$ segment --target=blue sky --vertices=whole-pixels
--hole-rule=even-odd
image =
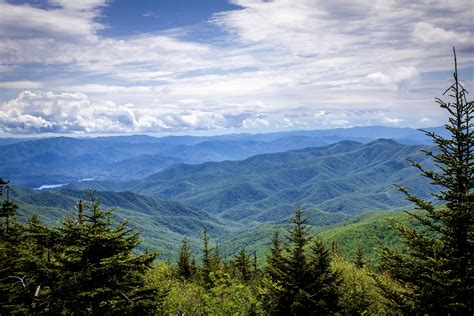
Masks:
[[[376,0],[372,1],[263,0],[134,0],[94,0],[72,1],[67,0],[11,1],[0,0],[0,135],[171,133],[218,133],[248,131],[252,132],[295,129],[310,129],[375,125],[424,127],[443,124],[447,117],[433,102],[449,85],[453,66],[452,47],[456,45],[463,83],[472,92],[474,61],[474,4],[469,0],[437,1]]]

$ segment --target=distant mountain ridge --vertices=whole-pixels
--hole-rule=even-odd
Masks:
[[[195,136],[170,136],[159,138],[146,135],[139,135],[87,138],[56,137],[52,138],[20,140],[12,138],[0,139],[0,175],[22,186],[33,188],[46,184],[74,183],[84,178],[114,181],[119,180],[137,180],[162,170],[176,163],[197,164],[212,161],[240,160],[259,154],[282,152],[309,147],[324,146],[346,140],[356,141],[366,143],[381,137],[393,139],[406,144],[429,144],[431,140],[415,129],[375,126],[325,130],[303,130],[262,134],[234,134],[203,137]],[[438,132],[443,132],[443,128],[431,128]]]
[[[391,140],[382,139],[366,144],[350,141],[346,141],[327,146],[278,153],[257,155],[241,161],[211,162],[195,165],[177,164],[144,179],[130,184],[129,189],[140,194],[183,201],[226,219],[248,222],[253,221],[262,222],[282,220],[288,216],[292,208],[299,204],[303,208],[317,208],[330,212],[341,212],[353,215],[369,210],[398,208],[408,205],[403,196],[393,187],[394,183],[412,187],[417,194],[427,197],[434,189],[428,182],[418,176],[418,171],[407,162],[407,157],[431,167],[431,162],[420,150],[429,147],[417,145],[403,145]]]
[[[96,194],[106,208],[117,208],[116,215],[118,219],[127,219],[144,233],[145,247],[159,247],[167,256],[175,253],[175,246],[187,235],[194,250],[199,249],[201,231],[205,226],[214,238],[228,249],[232,249],[258,237],[250,232],[270,235],[273,228],[284,225],[295,207],[299,207],[307,212],[311,224],[317,226],[334,225],[367,211],[398,209],[411,206],[392,184],[398,184],[409,187],[411,191],[420,196],[430,198],[430,193],[435,190],[406,159],[418,161],[428,168],[433,168],[432,162],[419,150],[432,148],[426,145],[405,145],[390,139],[379,139],[366,143],[348,140],[324,146],[306,148],[275,153],[258,154],[242,160],[186,164],[169,157],[170,165],[163,170],[139,179],[132,180],[118,176],[104,181],[76,182],[64,188],[51,191],[36,191],[19,188],[16,182],[11,199],[20,204],[20,217],[24,220],[33,213],[39,214],[42,220],[53,222],[75,213],[72,205],[85,196],[85,188],[99,189]],[[69,160],[60,158],[62,154],[77,154],[88,157],[83,163],[84,168],[94,166],[96,159],[116,159],[121,153],[118,149],[132,145],[120,143],[115,152],[108,153],[101,140],[90,145],[87,141],[64,138],[54,138],[50,142],[35,144],[46,151],[29,151],[29,143],[16,147],[3,146],[19,154],[36,157],[28,163],[58,166],[67,170]],[[133,165],[137,162],[151,166],[160,155],[145,155],[140,152],[135,156],[118,162],[120,171],[137,172]],[[136,141],[135,148],[145,151],[148,145]],[[95,155],[88,154],[89,147],[97,150]],[[63,148],[64,144],[71,144],[75,147]],[[208,146],[208,142],[204,142],[197,145]],[[235,142],[217,141],[226,144]]]

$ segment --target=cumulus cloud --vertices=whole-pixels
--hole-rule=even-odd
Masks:
[[[409,3],[403,0],[349,1],[298,0],[290,1],[232,0],[240,9],[214,14],[209,22],[220,30],[219,38],[190,40],[186,29],[132,35],[119,38],[102,36],[100,31],[107,27],[101,8],[114,3],[103,0],[70,1],[66,0],[51,0],[43,7],[10,3],[0,0],[0,72],[6,76],[0,88],[14,90],[53,89],[52,98],[41,92],[30,92],[36,97],[21,94],[1,107],[2,122],[9,122],[8,131],[104,132],[109,131],[130,132],[186,129],[284,127],[345,127],[369,122],[384,124],[421,124],[421,114],[431,110],[432,100],[445,86],[433,73],[452,69],[451,45],[456,44],[466,53],[473,50],[470,1],[423,0]],[[355,115],[356,111],[388,112],[393,119],[385,120],[376,114]],[[462,67],[474,67],[474,55],[462,54]],[[73,104],[82,104],[76,117],[69,109]],[[33,64],[39,69],[33,79],[27,75]],[[32,103],[43,110],[34,113]],[[9,105],[16,104],[17,112]]]
[[[250,123],[257,114],[249,112],[239,113],[230,111],[218,113],[200,110],[182,110],[168,107],[142,108],[129,104],[118,105],[111,101],[103,102],[92,102],[88,96],[82,93],[64,93],[56,94],[52,92],[39,92],[23,91],[16,98],[3,104],[0,108],[0,130],[5,133],[17,134],[40,133],[118,133],[141,132],[154,132],[184,130],[205,130],[223,128],[239,128]],[[255,122],[264,123],[264,119],[254,118]]]
[[[400,90],[406,89],[411,83],[412,85],[419,75],[418,71],[415,67],[411,66],[412,67],[402,67],[393,69],[386,73],[381,72],[371,73],[367,77],[375,82],[379,83],[386,86]]]
[[[58,0],[49,2],[57,7],[48,10],[35,7],[26,4],[20,5],[11,4],[3,0],[0,3],[2,10],[0,22],[0,38],[28,39],[36,39],[40,38],[47,39],[65,41],[75,41],[90,40],[94,38],[96,31],[105,27],[94,20],[100,12],[95,9],[105,3],[105,1],[68,1]]]
[[[445,43],[449,45],[458,44],[464,44],[468,43],[473,44],[473,36],[469,31],[462,32],[458,32],[454,31],[446,30],[440,27],[436,27],[429,23],[423,22],[419,22],[415,24],[412,34],[415,40],[417,40],[428,43],[432,43],[436,44]]]

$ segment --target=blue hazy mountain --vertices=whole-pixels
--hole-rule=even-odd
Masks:
[[[163,171],[136,182],[128,184],[130,189],[141,194],[162,198],[172,199],[188,203],[225,219],[248,222],[253,221],[260,222],[281,220],[288,217],[295,205],[299,205],[303,208],[316,208],[330,212],[340,212],[352,215],[370,210],[399,208],[408,205],[403,196],[394,188],[393,184],[405,185],[412,188],[417,195],[428,197],[433,188],[428,182],[418,176],[418,170],[410,165],[406,159],[417,161],[431,167],[431,163],[420,150],[429,148],[421,145],[403,145],[391,140],[381,139],[366,144],[350,141],[346,141],[323,147],[315,147],[281,153],[257,155],[240,161],[210,162],[196,165],[182,164],[173,165]]]
[[[198,164],[211,161],[240,160],[259,154],[281,152],[309,147],[324,146],[346,140],[350,140],[365,143],[381,137],[392,139],[408,144],[428,144],[431,140],[419,131],[408,128],[374,127],[357,127],[345,129],[316,130],[312,131],[305,130],[260,134],[235,134],[203,137],[197,136],[170,136],[159,138],[146,135],[116,136],[111,137],[81,138],[62,137],[24,140],[20,139],[0,139],[0,175],[20,185],[31,188],[49,185],[71,184],[86,179],[114,181],[121,180],[127,181],[139,179],[160,171],[176,163]],[[435,128],[437,132],[443,128]]]

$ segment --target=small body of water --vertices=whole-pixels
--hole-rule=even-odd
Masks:
[[[41,191],[41,190],[57,188],[67,185],[67,183],[62,183],[64,184],[49,184],[41,185],[40,187],[32,189],[35,190]]]
[[[77,181],[80,182],[85,182],[92,181],[95,179],[93,178],[85,178]]]

